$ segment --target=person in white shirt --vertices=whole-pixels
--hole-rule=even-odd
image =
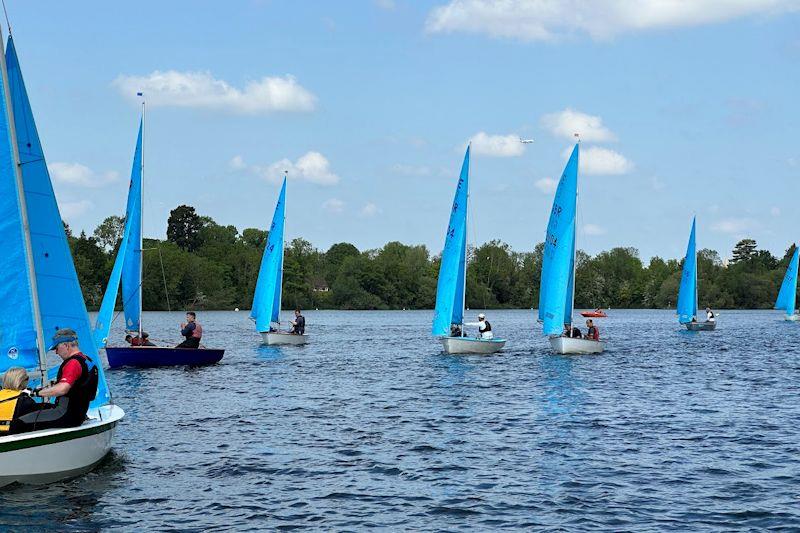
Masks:
[[[493,336],[491,324],[485,319],[485,315],[481,312],[478,316],[478,322],[474,323],[470,323],[464,324],[470,326],[477,326],[479,332],[478,337],[482,339],[493,339]]]
[[[707,307],[705,311],[706,311],[707,318],[707,322],[715,322],[715,315],[711,310],[711,309]]]

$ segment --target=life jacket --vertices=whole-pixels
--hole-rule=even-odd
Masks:
[[[200,339],[202,336],[202,327],[199,323],[195,322],[195,327],[193,331],[191,336],[194,338]]]
[[[63,361],[59,368],[57,375],[56,382],[60,382],[64,368],[70,360],[76,360],[81,366],[82,370],[81,377],[72,386],[66,395],[57,399],[56,404],[61,403],[65,397],[67,401],[67,413],[65,416],[71,420],[76,426],[82,424],[86,417],[90,403],[95,399],[99,380],[99,373],[96,364],[87,356],[79,352]]]
[[[594,340],[599,340],[599,332],[596,326],[590,326],[588,329],[587,333],[587,337]]]
[[[483,333],[492,331],[491,325],[488,320],[484,320],[485,327],[480,331]]]
[[[0,435],[8,433],[15,413],[18,401],[20,397],[20,391],[8,389],[2,389],[0,392]]]

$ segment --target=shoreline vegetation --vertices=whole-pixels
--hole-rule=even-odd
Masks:
[[[167,240],[144,239],[143,309],[150,311],[167,310],[167,293],[171,309],[249,309],[268,232],[250,227],[239,232],[233,225],[221,226],[209,217],[198,215],[193,207],[182,205],[172,210],[167,223]],[[424,246],[390,242],[378,249],[360,251],[351,243],[341,242],[322,252],[300,237],[286,244],[284,264],[283,308],[360,310],[379,309],[430,309],[434,308],[440,254],[433,254]],[[591,256],[578,249],[575,309],[602,307],[667,309],[675,307],[683,260],[654,257],[645,265],[634,248],[619,247]],[[698,251],[699,304],[717,309],[771,309],[795,246],[790,245],[783,257],[775,257],[768,251],[758,249],[755,239],[743,239],[733,248],[731,260],[724,264],[717,251],[706,249]],[[493,240],[468,250],[466,307],[475,309],[538,308],[542,243],[529,252],[516,252],[500,240]],[[99,309],[124,227],[124,217],[109,216],[89,235],[74,236],[65,223],[75,265],[88,310]]]

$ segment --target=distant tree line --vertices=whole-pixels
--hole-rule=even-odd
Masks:
[[[221,226],[209,217],[198,215],[193,207],[182,205],[171,211],[167,224],[167,240],[145,239],[143,293],[145,310],[167,310],[168,303],[174,309],[249,309],[267,236],[264,230],[249,227],[240,232],[233,225]],[[351,243],[339,242],[323,252],[299,237],[287,243],[285,250],[283,308],[358,309],[431,309],[434,305],[440,258],[422,245],[409,245],[391,241],[379,249],[361,251]],[[617,247],[593,256],[577,251],[576,307],[671,308],[675,305],[683,260],[654,257],[645,265],[634,248]],[[698,252],[699,305],[717,308],[771,308],[795,245],[780,258],[758,248],[755,240],[745,238],[736,245],[726,266],[716,251],[705,249]],[[473,308],[530,308],[538,306],[542,243],[529,252],[517,252],[498,239],[469,249],[466,306]],[[77,238],[67,229],[71,248],[88,309],[99,308],[122,235],[125,219],[113,216],[106,218],[89,237],[83,231]]]

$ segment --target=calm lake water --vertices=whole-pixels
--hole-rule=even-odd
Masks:
[[[690,333],[679,329],[672,311],[612,311],[598,323],[610,349],[602,356],[551,356],[531,311],[487,311],[496,333],[509,339],[506,350],[493,357],[446,356],[429,336],[431,312],[306,312],[311,345],[285,348],[262,347],[245,312],[200,312],[207,345],[228,348],[224,360],[215,367],[109,371],[108,376],[116,400],[128,413],[118,429],[113,452],[94,472],[78,479],[46,487],[14,487],[3,492],[0,529],[147,530],[175,528],[183,530],[306,528],[345,530],[379,527],[395,530],[529,528],[630,530],[635,531],[800,528],[800,324],[783,323],[778,312],[722,312],[716,332]],[[181,313],[146,313],[145,323],[153,338],[176,341]]]

